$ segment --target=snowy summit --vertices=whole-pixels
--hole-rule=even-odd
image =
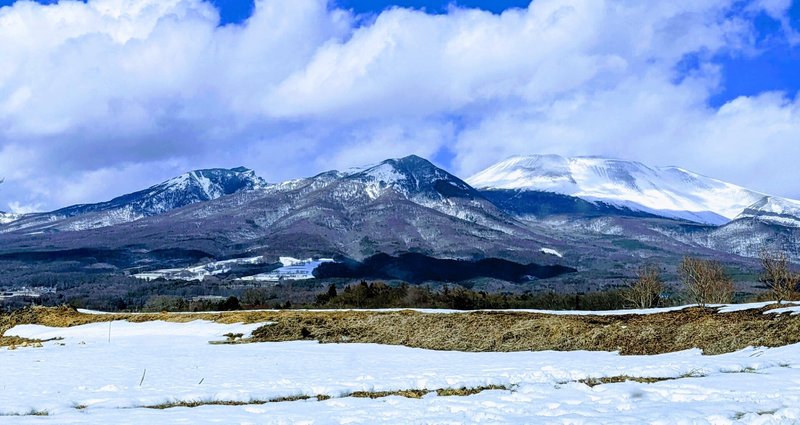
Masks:
[[[556,155],[515,156],[498,163],[466,179],[469,184],[480,189],[512,189],[551,192],[577,197],[594,202],[598,201],[662,216],[709,224],[723,224],[735,218],[751,205],[764,198],[764,194],[676,167],[652,167],[639,162],[597,157],[564,157]]]

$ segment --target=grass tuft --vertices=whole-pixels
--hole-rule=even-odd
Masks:
[[[489,390],[503,390],[510,391],[511,389],[510,387],[501,385],[490,385],[486,386],[482,386],[470,388],[466,387],[455,389],[440,389],[436,390],[437,396],[468,396],[473,395]]]
[[[428,390],[399,390],[397,391],[380,391],[376,392],[370,391],[357,391],[349,394],[346,396],[358,398],[368,398],[372,399],[383,398],[391,396],[399,396],[414,399],[419,399],[432,392]]]
[[[46,410],[40,410],[32,409],[25,413],[0,413],[0,417],[12,417],[33,416],[49,416],[49,412]]]
[[[421,389],[413,389],[389,391],[357,391],[345,394],[338,398],[350,397],[375,399],[393,396],[399,396],[414,399],[419,399],[434,392],[439,396],[467,396],[477,394],[489,390],[510,390],[509,386],[489,385],[471,388],[464,387],[456,389],[445,388],[433,390]],[[184,407],[191,408],[210,405],[237,406],[287,402],[306,400],[326,401],[335,398],[329,395],[320,395],[312,396],[297,394],[299,395],[278,397],[265,400],[235,401],[213,400],[191,400],[167,402],[154,405],[139,406],[144,408],[161,410],[178,407]]]

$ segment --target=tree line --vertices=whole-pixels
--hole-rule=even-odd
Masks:
[[[692,257],[684,257],[678,267],[679,280],[688,301],[701,305],[730,303],[733,299],[734,289],[733,281],[720,262]],[[769,289],[761,298],[778,301],[800,300],[800,273],[791,269],[789,260],[785,253],[772,253],[764,251],[760,256],[762,271],[759,280]],[[661,270],[658,266],[646,265],[639,270],[636,278],[629,283],[623,294],[628,306],[636,308],[649,308],[658,307],[662,302],[661,295],[665,289],[661,274]]]

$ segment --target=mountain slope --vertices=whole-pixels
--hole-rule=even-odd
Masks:
[[[200,250],[216,258],[226,258],[249,254],[302,257],[343,255],[358,260],[379,253],[396,254],[416,252],[443,258],[472,258],[499,257],[515,260],[553,262],[553,257],[540,253],[543,246],[568,253],[569,249],[554,239],[542,236],[500,210],[463,181],[417,156],[387,160],[374,166],[345,173],[329,172],[313,177],[271,186],[263,190],[239,192],[210,201],[197,203],[134,221],[99,229],[31,235],[27,232],[8,233],[0,242],[3,252],[13,251],[20,247],[55,249],[72,249],[87,243],[103,249]]]
[[[800,227],[800,201],[796,201],[777,197],[767,196],[749,206],[740,214],[735,218],[740,219],[754,219],[783,226]]]
[[[733,219],[746,208],[764,197],[763,194],[675,167],[651,167],[638,162],[594,157],[564,157],[553,155],[535,155],[514,157],[496,164],[465,180],[477,189],[515,189],[551,192],[578,197],[588,201],[597,201],[671,218],[682,219],[700,223],[720,225]]]
[[[551,192],[517,189],[486,189],[479,192],[485,197],[502,210],[514,216],[527,221],[544,219],[556,217],[569,217],[575,219],[597,217],[622,216],[641,217],[656,217],[655,215],[598,201],[590,202],[577,197]]]
[[[42,231],[47,230],[74,231],[105,227],[128,222],[159,214],[192,204],[216,199],[222,196],[244,191],[263,189],[267,184],[251,170],[243,167],[231,169],[209,169],[192,171],[146,189],[118,197],[106,202],[71,206],[48,213],[30,214],[9,224],[0,231],[7,232],[25,229],[29,231]]]

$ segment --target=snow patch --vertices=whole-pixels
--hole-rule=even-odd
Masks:
[[[22,214],[18,214],[10,213],[0,212],[0,224],[5,224],[10,223],[17,220],[22,217]]]
[[[546,248],[542,247],[544,248],[540,248],[540,252],[544,253],[545,254],[552,255],[560,258],[564,258],[562,254],[556,250],[551,248]]]
[[[241,280],[250,281],[265,281],[274,282],[284,280],[297,280],[314,279],[313,271],[320,265],[324,263],[334,262],[334,260],[329,258],[312,259],[310,258],[302,260],[291,257],[280,257],[280,261],[283,266],[271,272],[250,276],[242,277]]]
[[[230,272],[233,266],[238,265],[244,265],[265,264],[267,260],[262,256],[240,258],[213,262],[191,267],[183,268],[163,269],[135,274],[134,277],[140,279],[149,281],[161,278],[172,280],[196,280],[203,281],[206,277]]]

